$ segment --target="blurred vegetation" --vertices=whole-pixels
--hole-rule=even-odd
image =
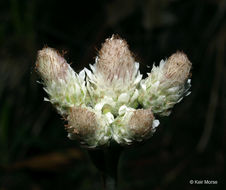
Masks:
[[[124,152],[120,161],[119,189],[127,190],[154,189],[194,189],[207,188],[222,189],[226,186],[225,159],[226,139],[226,74],[225,58],[226,30],[226,0],[158,0],[114,0],[79,1],[41,0],[2,0],[0,4],[0,190],[17,189],[30,189],[34,190],[49,189],[101,189],[101,180],[98,172],[88,158],[86,151],[80,147],[78,143],[67,138],[64,128],[65,123],[50,105],[42,100],[45,95],[41,85],[35,82],[40,79],[34,71],[34,65],[37,51],[45,45],[67,51],[66,57],[74,69],[78,71],[94,62],[94,57],[100,45],[106,37],[117,34],[126,39],[140,64],[142,73],[149,72],[153,63],[158,63],[178,50],[183,50],[188,56],[193,64],[192,77],[192,94],[174,109],[170,117],[161,119],[161,124],[154,136],[148,141],[139,146],[131,147]],[[201,179],[218,180],[218,185],[211,185],[201,186],[188,184],[190,179]]]

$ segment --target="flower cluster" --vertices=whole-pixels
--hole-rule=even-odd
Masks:
[[[143,79],[139,69],[139,63],[136,62],[129,49],[126,41],[114,35],[103,43],[94,64],[90,65],[90,69],[84,68],[79,74],[75,73],[60,53],[53,49],[46,47],[38,52],[36,64],[36,69],[43,81],[44,89],[47,93],[49,97],[44,99],[53,104],[61,115],[69,122],[66,126],[69,139],[77,139],[84,145],[93,148],[99,146],[108,145],[112,140],[122,145],[128,145],[151,137],[159,123],[155,116],[167,116],[175,104],[181,101],[184,96],[189,94],[190,82],[189,76],[191,64],[186,55],[182,52],[178,52],[172,55],[169,59],[161,61],[159,66],[154,65],[147,78]]]

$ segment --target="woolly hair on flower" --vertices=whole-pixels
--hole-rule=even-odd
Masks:
[[[146,109],[151,108],[154,114],[163,116],[167,116],[170,114],[171,110],[175,104],[180,102],[184,96],[186,96],[190,94],[189,90],[191,86],[191,79],[188,79],[191,67],[191,63],[185,54],[181,52],[177,52],[171,55],[169,59],[165,60],[161,60],[160,64],[157,68],[154,64],[151,73],[149,73],[147,78],[142,80],[140,84],[141,84],[139,99],[139,103]]]
[[[69,138],[78,140],[83,145],[90,148],[95,148],[101,146],[108,146],[113,141],[121,145],[128,145],[151,138],[160,122],[154,117],[159,116],[168,116],[175,104],[180,102],[182,98],[190,93],[191,81],[189,75],[191,67],[191,63],[185,54],[181,52],[176,52],[167,59],[160,62],[159,66],[154,65],[147,78],[142,79],[139,69],[139,63],[135,61],[126,41],[117,36],[113,35],[112,37],[105,40],[101,47],[93,65],[90,65],[90,69],[84,68],[81,72],[77,74],[66,61],[60,53],[53,49],[46,47],[38,52],[36,64],[36,69],[43,81],[44,89],[47,93],[49,97],[44,99],[50,101],[61,115],[69,122],[66,128]]]

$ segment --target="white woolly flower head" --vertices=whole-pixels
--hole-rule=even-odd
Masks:
[[[109,126],[112,120],[111,116],[102,114],[99,112],[92,109],[88,107],[83,107],[79,106],[81,107],[73,107],[69,112],[69,114],[67,118],[68,122],[68,124],[66,128],[68,132],[68,137],[73,140],[77,139],[83,144],[86,146],[91,147],[95,147],[99,145],[101,145],[108,144],[111,137],[111,134]]]
[[[114,141],[122,145],[129,145],[150,138],[156,130],[156,128],[159,124],[159,120],[154,119],[157,116],[164,116],[168,115],[175,104],[181,101],[184,96],[189,94],[190,82],[189,76],[191,64],[187,57],[184,53],[178,52],[172,55],[169,59],[161,61],[159,66],[154,65],[151,72],[146,79],[142,79],[139,69],[139,63],[136,62],[129,49],[126,41],[117,36],[113,36],[105,40],[97,56],[94,64],[90,66],[91,70],[86,68],[77,75],[60,53],[51,48],[43,48],[38,54],[36,64],[36,69],[43,80],[44,89],[47,93],[49,97],[44,99],[53,104],[67,122],[66,128],[69,138],[79,140],[81,144],[87,147],[92,148],[103,146],[108,146],[110,142]]]
[[[139,99],[139,103],[145,108],[151,108],[154,114],[158,114],[164,116],[169,115],[174,105],[182,100],[183,96],[187,95],[191,92],[188,91],[191,85],[191,79],[188,79],[191,67],[191,63],[185,54],[181,52],[177,52],[171,56],[168,60],[164,61],[164,60],[161,61],[159,66],[157,67],[154,65],[151,72],[147,78],[141,81],[141,86]]]
[[[55,50],[51,48],[45,48],[38,52],[36,64],[36,70],[40,75],[44,82],[44,90],[49,94],[49,99],[45,98],[45,100],[50,102],[55,105],[60,114],[64,115],[68,113],[68,108],[78,105],[84,104],[86,97],[87,99],[85,83],[84,79],[85,75],[84,71],[81,71],[78,76],[62,56]]]
[[[151,109],[135,109],[124,106],[121,106],[119,110],[119,115],[112,124],[112,128],[114,132],[113,136],[116,141],[121,144],[131,144],[135,142],[139,142],[152,136],[152,135],[155,131],[157,126],[159,125],[159,121],[155,119]]]
[[[94,74],[96,75],[98,85],[107,88],[113,88],[114,90],[123,91],[128,88],[129,85],[134,82],[135,79],[138,73],[139,65],[140,64],[136,63],[128,47],[128,45],[126,41],[118,37],[113,35],[112,37],[105,40],[105,43],[102,44],[102,48],[100,50],[96,59]]]
[[[87,78],[87,83],[89,92],[95,100],[94,102],[95,104],[103,102],[103,99],[110,98],[113,100],[112,111],[116,115],[119,107],[125,104],[129,106],[137,106],[138,88],[140,80],[143,78],[139,71],[139,64],[134,59],[129,49],[126,41],[117,36],[113,35],[112,37],[105,40],[105,43],[102,44],[102,47],[99,52],[94,65],[90,65],[92,72],[86,68]]]

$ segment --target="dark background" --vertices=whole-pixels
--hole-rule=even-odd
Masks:
[[[89,159],[86,150],[81,148],[76,141],[70,141],[64,128],[65,123],[50,104],[42,100],[45,95],[41,85],[36,82],[39,78],[34,70],[37,51],[45,45],[67,51],[66,58],[73,68],[77,71],[94,63],[94,58],[102,42],[113,34],[117,34],[126,39],[140,64],[142,74],[150,72],[151,68],[146,68],[169,56],[177,50],[182,50],[186,53],[193,64],[192,73],[192,94],[184,99],[180,104],[176,105],[169,117],[161,119],[161,124],[152,138],[142,145],[129,148],[122,154],[119,167],[119,189],[124,190],[153,189],[157,190],[168,189],[223,189],[226,185],[225,162],[226,134],[225,123],[226,109],[226,69],[225,65],[226,19],[226,0],[220,0],[109,0],[81,1],[39,0],[0,0],[0,190],[17,189],[29,189],[33,190],[52,189],[71,189],[88,190],[101,189],[101,179],[98,172]],[[190,179],[199,180],[217,180],[219,185],[189,185]]]

